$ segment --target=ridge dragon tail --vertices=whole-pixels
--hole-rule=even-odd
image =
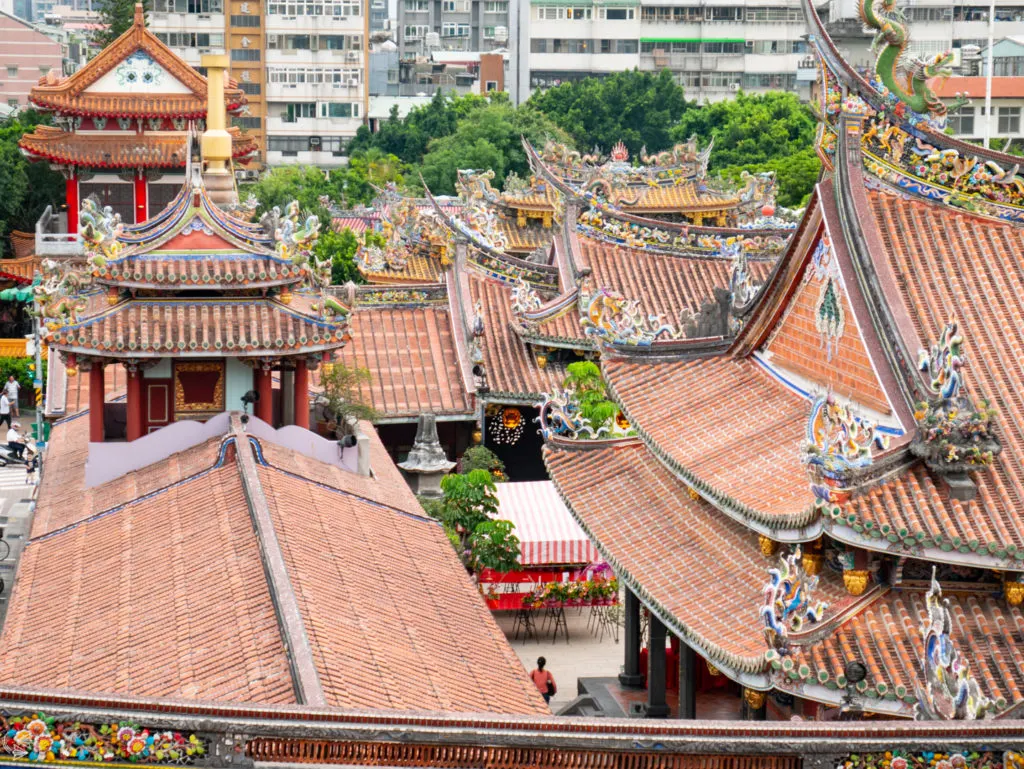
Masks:
[[[879,51],[876,60],[876,71],[881,82],[913,111],[922,114],[927,114],[940,119],[945,116],[947,109],[927,83],[935,77],[948,77],[951,73],[950,65],[954,57],[950,51],[928,58],[904,59],[909,40],[907,21],[903,13],[896,6],[896,0],[860,0],[859,6],[861,19],[869,27],[877,31],[871,47]]]

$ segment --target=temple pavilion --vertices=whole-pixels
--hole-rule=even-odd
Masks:
[[[207,80],[146,29],[142,4],[138,4],[132,27],[74,74],[64,77],[51,70],[30,92],[29,100],[36,108],[53,113],[54,126],[41,126],[22,138],[19,145],[27,157],[48,163],[65,176],[69,233],[78,232],[77,215],[85,198],[96,196],[102,208],[108,206],[127,224],[138,224],[161,212],[185,185],[185,135],[193,122],[201,132],[205,127],[208,86]],[[246,97],[234,82],[227,82],[222,97],[229,115],[240,115],[246,108]],[[257,151],[254,141],[231,127],[232,157],[241,162]]]

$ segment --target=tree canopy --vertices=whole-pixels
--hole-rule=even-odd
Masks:
[[[32,110],[24,110],[0,123],[0,253],[5,253],[9,247],[8,238],[11,230],[34,231],[36,223],[48,204],[59,207],[64,198],[64,182],[61,173],[51,170],[46,162],[31,162],[23,155],[18,147],[18,142],[24,134],[40,123],[49,124],[49,117]]]
[[[93,40],[102,47],[106,47],[131,27],[134,21],[134,11],[137,0],[97,0],[95,8],[99,15],[99,24],[107,25],[93,33]],[[145,12],[150,11],[150,0],[140,0],[143,4]]]
[[[805,202],[817,178],[820,165],[813,148],[818,123],[809,107],[800,103],[795,94],[778,92],[750,95],[740,92],[734,100],[726,100],[687,111],[671,133],[677,142],[696,134],[704,145],[713,137],[715,142],[710,161],[710,169],[729,177],[738,177],[741,170],[756,171],[776,171],[779,183],[778,203],[787,206],[798,206]]]
[[[606,152],[621,139],[634,157],[645,144],[649,152],[662,151],[673,144],[673,126],[686,114],[695,110],[696,105],[686,100],[683,88],[676,83],[668,69],[657,74],[632,70],[614,73],[604,78],[587,78],[534,93],[527,102],[527,106],[545,115],[568,133],[581,151],[588,151],[596,146]]]

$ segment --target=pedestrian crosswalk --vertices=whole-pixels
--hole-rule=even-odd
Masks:
[[[0,467],[0,491],[20,489],[27,488],[32,485],[26,479],[27,474],[25,466],[12,464],[5,467]],[[38,480],[38,475],[36,475],[34,480]]]

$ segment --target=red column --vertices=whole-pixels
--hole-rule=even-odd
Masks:
[[[66,191],[67,221],[68,232],[75,235],[78,231],[78,220],[80,207],[79,198],[79,191],[77,174],[72,174],[66,181],[65,187]]]
[[[255,405],[254,410],[254,415],[268,424],[273,424],[272,376],[270,371],[264,368],[261,364],[257,364],[254,370],[255,389],[259,396],[259,399]]]
[[[308,374],[307,362],[304,358],[296,361],[294,388],[294,415],[295,425],[308,429],[310,425],[309,419]]]
[[[143,222],[147,219],[148,213],[148,197],[147,178],[144,170],[137,170],[134,181],[135,205],[135,216],[134,223],[138,224]]]
[[[105,400],[104,381],[104,365],[96,360],[92,365],[89,376],[89,395],[90,411],[89,415],[90,425],[90,442],[104,442],[104,404]]]
[[[142,371],[128,369],[127,375],[127,421],[126,436],[128,441],[133,441],[143,436],[143,402]]]

